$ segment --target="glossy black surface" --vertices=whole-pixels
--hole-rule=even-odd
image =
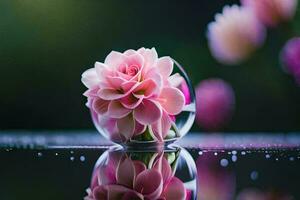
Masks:
[[[266,137],[260,134],[255,137],[233,135],[229,136],[188,136],[181,144],[193,158],[197,168],[197,187],[198,199],[217,199],[221,200],[238,199],[246,199],[245,195],[256,199],[300,199],[299,183],[300,177],[300,158],[299,137],[295,134],[292,135],[275,135]],[[19,199],[82,199],[87,195],[86,190],[90,185],[95,163],[103,153],[107,150],[107,146],[94,146],[95,141],[91,140],[92,145],[79,145],[74,138],[73,145],[63,145],[64,138],[47,146],[30,145],[35,137],[27,137],[26,143],[10,138],[10,143],[5,143],[9,138],[3,139],[5,134],[1,134],[0,141],[1,146],[0,153],[0,199],[8,200]],[[78,133],[85,139],[91,138],[93,134],[85,135]],[[184,177],[184,170],[180,170],[176,176]],[[202,146],[196,145],[197,139]],[[260,146],[257,138],[261,138]],[[205,140],[206,148],[202,147]],[[22,134],[15,138],[22,138]],[[240,144],[234,145],[238,140]],[[256,143],[252,142],[256,137]]]

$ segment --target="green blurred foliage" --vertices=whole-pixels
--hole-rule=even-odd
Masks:
[[[194,85],[207,78],[217,77],[222,78],[231,84],[236,94],[236,111],[231,123],[223,130],[227,131],[291,131],[300,130],[300,88],[296,86],[292,78],[283,73],[279,61],[279,54],[280,50],[287,39],[300,33],[299,12],[293,22],[268,31],[268,37],[264,47],[258,50],[252,58],[239,66],[224,66],[215,61],[211,56],[207,46],[206,33],[207,24],[212,21],[216,12],[220,12],[225,4],[237,3],[237,1],[213,0],[161,1],[157,0],[149,1],[129,0],[131,1],[115,0],[1,0],[0,5],[0,32],[1,98],[0,129],[80,129],[93,127],[88,110],[84,105],[85,99],[82,95],[85,89],[80,80],[81,72],[93,66],[95,61],[103,61],[106,55],[112,50],[123,51],[130,48],[136,49],[140,47],[155,47],[160,55],[170,55],[183,65],[190,76]],[[193,130],[202,130],[195,126]]]

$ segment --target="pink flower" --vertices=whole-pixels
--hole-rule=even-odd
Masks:
[[[220,62],[226,64],[237,64],[246,59],[257,47],[261,46],[264,41],[265,37],[265,29],[263,25],[259,22],[253,13],[249,9],[235,5],[231,6],[224,6],[222,14],[215,14],[215,21],[210,23],[208,26],[208,31],[207,35],[210,49],[213,56]]]
[[[262,191],[258,189],[254,188],[248,188],[244,189],[238,194],[236,199],[239,200],[291,200],[295,198],[293,196],[281,191],[276,189],[275,191],[274,189],[267,191]]]
[[[161,199],[170,200],[185,200],[186,196],[186,191],[183,184],[179,179],[175,177],[170,165],[165,157],[163,152],[157,154],[156,153],[152,163],[147,166],[142,162],[138,160],[133,160],[126,155],[119,152],[110,152],[108,158],[108,162],[106,166],[100,166],[96,168],[93,174],[91,186],[88,190],[88,196],[84,199],[89,200],[100,200],[104,199],[115,200],[123,199],[125,200],[138,199],[142,200],[144,199],[163,200]]]
[[[211,200],[230,200],[234,199],[236,187],[236,178],[234,173],[226,168],[220,166],[220,159],[211,152],[207,152],[200,156],[199,156],[196,162],[197,166],[197,171],[198,179],[197,177],[198,185],[198,199]]]
[[[141,48],[138,50],[128,50],[123,53],[112,51],[106,58],[104,63],[96,62],[94,68],[89,69],[82,74],[82,81],[88,89],[84,94],[88,99],[87,106],[91,109],[92,113],[95,112],[100,123],[106,119],[113,119],[114,123],[110,123],[109,129],[113,130],[114,138],[120,138],[115,141],[128,141],[134,136],[142,134],[148,127],[156,140],[162,141],[167,134],[172,124],[170,116],[179,114],[182,110],[185,103],[185,99],[183,93],[172,84],[177,81],[176,76],[171,76],[173,69],[173,60],[169,57],[164,57],[158,58],[157,52],[154,48],[150,49]]]
[[[273,26],[271,27],[278,25],[280,22],[290,20],[294,16],[297,6],[297,0],[242,0],[242,4],[245,6],[250,8],[255,14],[261,22],[268,26]]]
[[[281,60],[283,64],[284,68],[285,71],[294,77],[299,85],[300,85],[300,37],[296,38],[293,38],[288,41],[285,45],[281,53]]]
[[[196,122],[202,127],[207,130],[217,130],[224,126],[228,122],[231,117],[234,107],[235,101],[234,92],[230,85],[224,81],[220,79],[208,79],[201,82],[196,88],[196,102],[197,100],[196,109]]]

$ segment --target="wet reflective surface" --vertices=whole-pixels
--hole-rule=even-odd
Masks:
[[[96,145],[93,136],[81,134],[77,137],[58,134],[60,139],[40,136],[38,137],[21,135],[9,137],[3,133],[0,137],[0,158],[1,162],[0,173],[0,199],[109,199],[183,199],[228,200],[234,199],[241,200],[247,200],[300,199],[299,183],[300,179],[300,153],[299,138],[298,134],[264,136],[258,134],[254,137],[239,135],[224,136],[217,135],[205,136],[191,135],[186,137],[180,144],[167,149],[140,151],[142,150],[131,150],[123,151],[104,142]],[[73,140],[70,144],[71,137]]]

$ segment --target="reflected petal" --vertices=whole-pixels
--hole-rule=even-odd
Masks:
[[[182,181],[175,177],[173,177],[168,184],[165,189],[163,196],[168,200],[185,200],[186,198],[186,191],[182,182]]]
[[[161,174],[156,170],[153,170],[149,169],[144,171],[137,176],[136,181],[134,185],[134,189],[139,192],[143,194],[146,198],[151,199],[155,199],[159,197],[162,191],[163,183]]]

